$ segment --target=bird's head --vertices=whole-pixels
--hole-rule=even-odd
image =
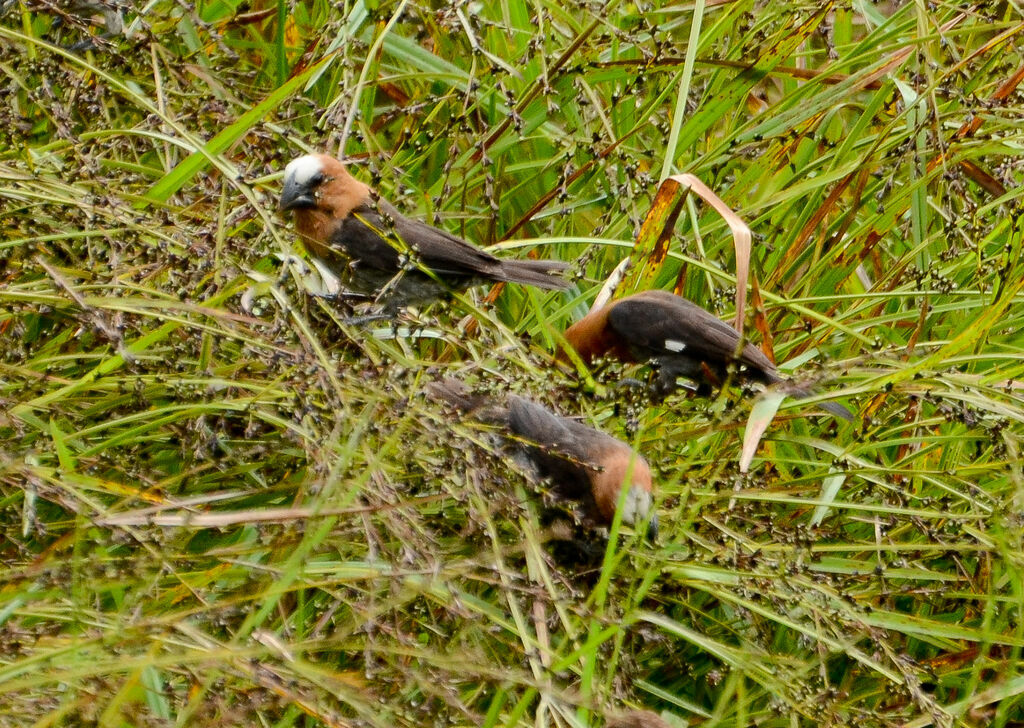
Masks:
[[[343,217],[368,198],[369,188],[349,174],[344,164],[335,158],[322,154],[306,154],[290,162],[285,169],[284,180],[280,201],[280,210],[319,210],[338,217]]]
[[[659,525],[658,514],[653,508],[653,497],[649,482],[647,484],[634,482],[627,494],[623,509],[623,522],[635,525],[647,518],[647,538],[652,544],[656,542],[659,534]]]
[[[658,522],[657,513],[653,511],[653,480],[651,472],[646,460],[624,445],[601,458],[602,469],[594,474],[592,484],[594,495],[598,508],[610,524],[614,515],[622,488],[627,488],[622,505],[622,522],[633,526],[648,518],[647,538],[654,544],[658,535]]]

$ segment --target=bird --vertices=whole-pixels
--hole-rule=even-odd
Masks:
[[[659,371],[652,389],[656,398],[662,398],[676,388],[678,376],[698,383],[698,394],[709,394],[712,384],[719,384],[727,377],[729,364],[737,365],[738,376],[770,385],[786,382],[775,366],[761,350],[751,343],[745,343],[740,349],[740,337],[737,331],[701,307],[682,297],[664,290],[647,290],[616,300],[590,312],[563,332],[565,340],[587,365],[604,356],[635,363],[651,362]],[[841,418],[851,420],[853,415],[844,407],[834,402],[822,402],[822,408]],[[789,392],[797,396],[810,396],[810,391],[798,386],[791,386]],[[567,362],[569,355],[563,347],[557,356]]]
[[[622,506],[622,522],[636,526],[647,519],[646,536],[651,543],[656,542],[659,529],[657,513],[653,508],[653,477],[648,463],[625,442],[570,418],[558,415],[537,403],[516,395],[509,395],[503,399],[484,394],[472,394],[465,383],[450,378],[428,384],[428,394],[433,398],[451,405],[462,413],[486,424],[496,426],[515,454],[532,466],[540,477],[548,479],[556,496],[582,503],[589,517],[605,525],[612,525],[623,487],[629,487]]]
[[[279,205],[281,211],[294,211],[297,234],[312,254],[325,261],[354,292],[372,297],[391,311],[441,297],[448,291],[457,291],[486,282],[516,282],[553,290],[567,289],[570,284],[559,275],[569,267],[565,262],[552,260],[502,260],[454,235],[403,215],[369,186],[351,175],[343,162],[324,154],[305,154],[286,165]]]

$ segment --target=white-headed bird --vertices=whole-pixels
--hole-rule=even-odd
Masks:
[[[349,287],[358,293],[377,296],[391,309],[440,297],[447,291],[456,291],[487,282],[512,282],[532,285],[547,289],[566,289],[569,285],[559,274],[568,267],[565,262],[546,260],[502,260],[456,236],[422,222],[404,217],[391,204],[377,196],[371,188],[351,175],[342,162],[324,154],[310,154],[295,159],[286,166],[280,204],[281,211],[294,210],[298,235],[311,252],[330,266]]]

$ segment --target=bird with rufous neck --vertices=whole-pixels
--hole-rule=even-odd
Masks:
[[[544,478],[550,480],[553,492],[560,497],[581,502],[589,516],[604,525],[612,524],[618,504],[622,500],[622,522],[633,525],[647,521],[647,538],[654,543],[658,533],[658,519],[653,507],[653,479],[648,463],[626,443],[605,433],[569,418],[557,415],[539,404],[515,395],[509,395],[503,399],[483,394],[473,394],[463,382],[451,378],[428,385],[428,393],[435,399],[452,405],[465,415],[498,428],[501,437]]]
[[[310,252],[326,263],[348,288],[357,293],[375,297],[390,310],[438,298],[446,293],[489,282],[515,282],[554,290],[568,288],[570,284],[559,275],[569,267],[562,261],[501,259],[445,231],[404,216],[391,204],[377,195],[370,187],[350,174],[344,163],[325,154],[307,154],[292,161],[286,167],[279,207],[283,211],[294,211],[297,234]]]
[[[615,358],[625,362],[652,363],[658,370],[652,393],[660,399],[677,387],[677,378],[682,377],[698,383],[698,393],[707,394],[712,385],[719,385],[726,379],[730,366],[735,367],[738,377],[771,385],[783,383],[789,393],[799,397],[810,396],[811,392],[799,385],[794,385],[781,376],[776,367],[758,347],[748,342],[741,347],[739,332],[706,310],[684,298],[663,290],[647,290],[611,302],[591,312],[564,331],[565,340],[588,366],[601,357]],[[834,402],[823,402],[820,407],[837,416],[850,421],[853,415],[844,407]],[[564,349],[558,353],[561,360],[568,361],[570,357]]]

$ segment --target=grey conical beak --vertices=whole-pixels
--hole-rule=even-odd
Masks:
[[[284,211],[295,209],[304,209],[316,207],[317,203],[312,186],[309,183],[303,184],[298,183],[294,177],[286,179],[282,191],[279,204],[279,210]]]
[[[651,516],[648,522],[647,539],[650,543],[655,544],[657,541],[659,533],[659,522],[658,515],[655,511]]]

